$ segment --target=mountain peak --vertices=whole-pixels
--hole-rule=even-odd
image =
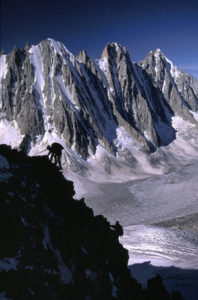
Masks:
[[[156,53],[162,53],[161,49],[159,48],[155,48],[157,49],[153,52]]]
[[[48,43],[50,46],[51,47],[53,48],[55,52],[61,55],[63,54],[67,54],[71,57],[74,58],[74,56],[66,47],[62,42],[58,41],[55,40],[51,38],[47,38],[46,40],[42,41],[39,45],[44,43]]]
[[[109,56],[113,58],[116,54],[116,53],[120,53],[126,55],[128,55],[128,53],[125,47],[124,47],[120,44],[116,42],[110,42],[112,43],[108,43],[105,47],[102,54],[102,58],[107,57]]]
[[[165,56],[160,48],[156,48],[155,51],[150,51],[149,54],[153,56],[154,56],[154,57],[159,59],[160,58],[165,58]]]
[[[79,52],[76,57],[79,62],[86,63],[89,58],[89,56],[87,54],[86,50],[83,50]]]
[[[107,44],[108,45],[110,45],[112,47],[116,47],[116,49],[119,49],[126,48],[122,46],[122,45],[117,42],[112,42]]]

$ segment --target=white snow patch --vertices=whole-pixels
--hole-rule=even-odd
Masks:
[[[177,66],[176,66],[171,62],[173,61],[171,61],[165,56],[164,56],[166,60],[170,65],[170,72],[172,76],[175,80],[181,75],[181,73],[178,69]]]
[[[195,112],[190,110],[190,112],[193,116],[196,121],[198,121],[198,111]]]
[[[0,55],[0,110],[2,107],[1,95],[2,85],[1,83],[2,81],[6,76],[8,70],[8,66],[6,62],[6,55],[2,55],[1,57]]]
[[[152,165],[149,159],[149,155],[141,151],[141,145],[134,140],[131,136],[131,135],[126,132],[122,127],[118,127],[116,130],[117,134],[117,139],[115,140],[115,144],[118,148],[119,149],[121,145],[121,150],[119,151],[123,151],[124,149],[128,149],[131,153],[138,163],[139,164],[135,167],[137,168],[141,168],[143,172],[153,174],[162,174],[162,169],[160,166],[156,168],[157,167],[152,166]]]
[[[105,74],[107,70],[107,66],[108,62],[106,57],[104,57],[104,58],[99,60],[99,65],[101,70],[102,70]]]
[[[15,121],[9,122],[7,119],[3,118],[0,121],[0,138],[1,144],[5,144],[9,145],[13,148],[17,148],[20,144],[22,140],[23,136],[21,135],[16,122]]]
[[[154,52],[155,60],[155,71],[158,76],[159,71],[158,66],[158,64],[160,60],[161,51],[159,48],[155,50],[157,51]]]
[[[120,51],[121,45],[116,42],[114,42],[114,44],[116,47],[117,52],[119,49]]]
[[[170,145],[163,149],[168,152],[171,152],[177,155],[182,155],[186,157],[197,157],[198,147],[198,141],[197,130],[196,125],[184,120],[180,117],[176,116],[172,118],[172,124],[173,128],[177,131],[176,134],[176,138]]]
[[[95,155],[90,156],[87,161],[88,163],[89,171],[87,175],[87,177],[90,181],[95,182],[122,182],[127,181],[129,177],[131,177],[135,178],[134,174],[128,168],[124,167],[123,168],[119,167],[119,161],[113,154],[106,150],[106,148],[100,144],[96,147],[96,151]],[[83,183],[83,187],[87,192],[87,187]],[[95,193],[92,189],[91,194]],[[97,190],[96,189],[96,193],[101,193]]]
[[[29,51],[30,55],[30,61],[34,68],[34,76],[35,74],[34,82],[31,88],[31,92],[33,91],[35,94],[35,98],[37,102],[37,106],[41,108],[43,113],[44,119],[46,119],[45,114],[45,108],[44,97],[43,93],[45,82],[43,76],[43,62],[41,52],[39,46],[39,45],[35,46],[32,46]]]
[[[1,55],[0,58],[0,81],[6,77],[6,73],[8,70],[7,68],[8,66],[6,62],[6,55]]]
[[[50,38],[48,38],[48,41],[50,41],[50,43],[53,47],[55,52],[61,55],[62,56],[66,56],[72,63],[74,66],[74,62],[75,58],[74,55],[70,52],[69,51],[62,43],[54,40]]]
[[[128,148],[132,149],[132,148],[134,145],[134,139],[123,129],[125,128],[119,127],[118,126],[116,130],[117,138],[115,141],[115,143],[119,143],[121,146],[122,147]]]
[[[37,137],[38,141],[36,144],[32,145],[32,147],[29,153],[30,156],[46,155],[48,151],[47,148],[47,146],[53,144],[51,143],[56,142],[62,144],[63,144],[62,140],[59,137],[55,132],[51,132],[46,131],[44,135],[45,136],[40,137],[40,136]]]
[[[77,108],[79,109],[76,104],[74,100],[70,91],[70,90],[69,86],[66,86],[63,81],[63,79],[61,75],[57,75],[59,76],[56,76],[56,80],[58,84],[59,88],[61,92],[61,93],[69,106],[73,108],[75,110]]]
[[[43,69],[42,64],[42,58],[40,50],[38,45],[36,46],[32,46],[29,51],[30,55],[30,61],[33,66],[35,70],[35,85],[38,89],[39,94],[40,93],[42,92],[44,88],[44,84],[45,84],[42,72]],[[42,100],[42,96],[41,94],[41,98]]]
[[[147,140],[148,141],[152,142],[152,140],[149,134],[149,132],[145,131],[143,132],[145,133],[143,133],[145,137]]]
[[[162,93],[166,92],[165,91],[166,85],[166,80],[164,80],[163,83],[162,89]]]
[[[156,53],[161,53],[161,49],[159,48],[157,48],[156,51]]]

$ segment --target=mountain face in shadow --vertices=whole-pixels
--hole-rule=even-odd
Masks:
[[[178,295],[171,298],[164,288],[160,277],[154,278],[154,286],[151,282],[147,291],[143,291],[140,284],[131,276],[127,265],[128,261],[128,253],[119,242],[119,233],[111,227],[108,221],[102,215],[94,216],[92,210],[86,206],[83,199],[78,201],[73,199],[74,194],[73,183],[65,179],[56,166],[52,165],[46,157],[27,157],[24,153],[13,150],[8,145],[0,145],[0,189],[1,193],[0,214],[0,238],[1,242],[0,253],[0,299],[159,299],[159,294],[161,299],[182,299]]]

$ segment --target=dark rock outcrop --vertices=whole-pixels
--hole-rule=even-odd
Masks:
[[[7,299],[109,299],[152,299],[153,293],[158,295],[161,299],[171,299],[162,297],[168,293],[162,288],[157,292],[157,285],[162,286],[162,282],[157,282],[155,292],[149,287],[147,292],[143,291],[135,279],[131,277],[127,264],[128,260],[128,253],[118,241],[118,236],[110,226],[109,222],[102,216],[94,216],[92,210],[86,206],[83,199],[78,201],[73,199],[74,194],[73,183],[65,179],[55,166],[50,163],[46,157],[28,157],[22,152],[18,152],[5,145],[0,145],[0,188],[1,192],[0,215],[0,238],[1,242],[0,253],[0,295]]]

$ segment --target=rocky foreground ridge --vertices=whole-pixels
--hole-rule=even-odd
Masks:
[[[10,126],[11,133],[6,131],[7,136],[0,138],[10,145],[23,148],[28,152],[36,145],[40,143],[46,146],[50,140],[59,139],[68,150],[67,156],[78,155],[85,160],[96,153],[98,146],[102,146],[105,150],[116,156],[122,146],[118,141],[119,130],[124,131],[131,139],[140,144],[145,151],[154,151],[157,147],[169,145],[175,138],[176,132],[172,125],[172,116],[178,116],[198,126],[195,113],[198,109],[198,81],[184,72],[177,69],[164,55],[159,49],[150,52],[144,60],[138,63],[132,62],[126,49],[117,43],[110,43],[105,47],[100,60],[92,60],[84,50],[76,56],[69,52],[63,44],[52,39],[48,39],[35,46],[28,45],[22,50],[15,47],[12,52],[7,55],[0,55],[0,124],[4,131]],[[14,143],[13,139],[13,130],[18,135]]]
[[[150,280],[146,291],[143,291],[140,285],[131,275],[127,267],[128,257],[127,250],[120,244],[117,236],[107,220],[102,215],[94,216],[92,209],[87,207],[82,199],[78,201],[73,199],[74,193],[73,184],[65,179],[55,166],[50,163],[46,157],[28,157],[24,153],[13,150],[7,145],[0,145],[0,189],[1,193],[0,212],[0,299],[7,299],[109,299],[182,299],[178,293],[173,293],[171,297],[164,288],[160,276]]]

